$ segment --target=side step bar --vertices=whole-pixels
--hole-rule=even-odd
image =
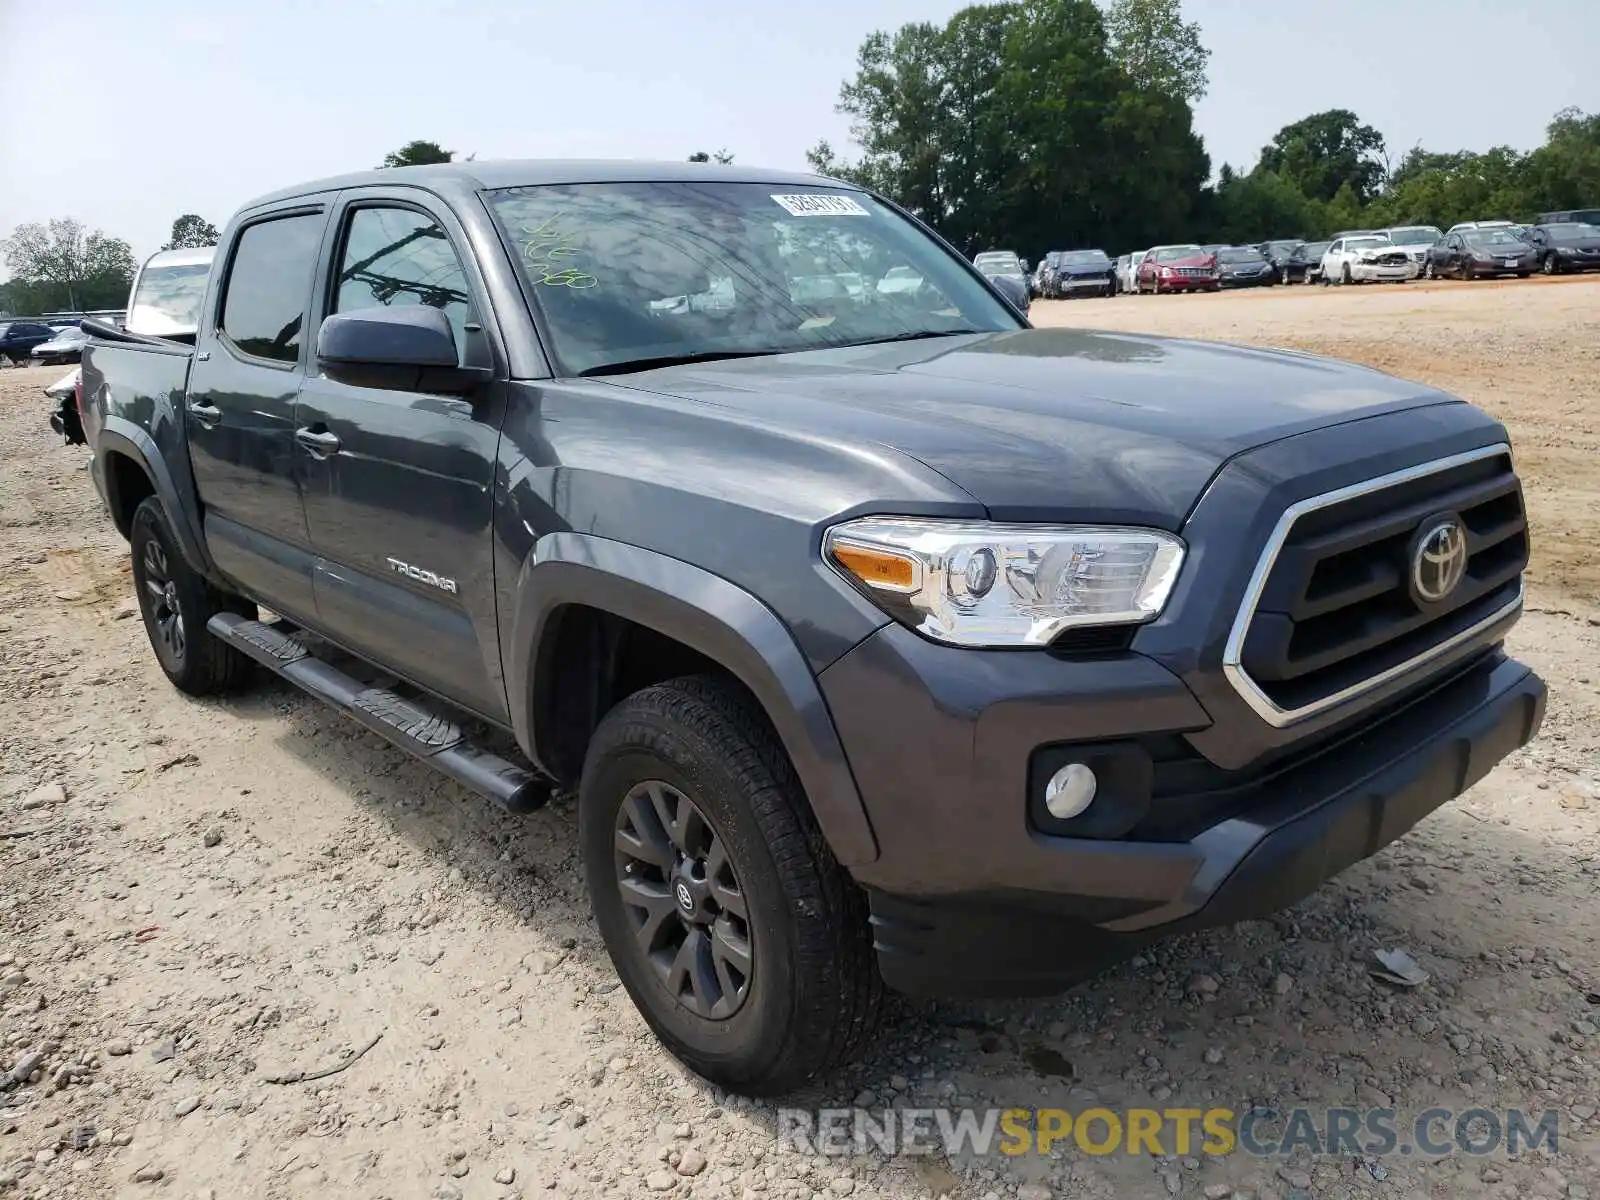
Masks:
[[[452,718],[432,708],[429,701],[403,697],[387,689],[370,687],[312,654],[301,634],[229,613],[218,613],[207,624],[208,631],[277,674],[348,715],[402,749],[427,762],[451,778],[513,812],[530,812],[545,805],[551,792],[548,781],[519,766],[472,744]]]

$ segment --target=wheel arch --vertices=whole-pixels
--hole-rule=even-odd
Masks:
[[[836,858],[847,867],[877,859],[877,844],[841,742],[811,669],[782,619],[750,592],[697,566],[653,551],[587,534],[564,532],[542,536],[519,570],[506,673],[514,729],[521,747],[545,772],[568,783],[598,720],[615,700],[661,678],[713,668],[733,677],[760,706],[795,768],[816,819]],[[643,655],[618,652],[618,638],[632,639]]]
[[[107,508],[120,534],[127,539],[135,510],[144,499],[153,495],[160,501],[187,564],[203,577],[214,580],[215,575],[201,537],[198,512],[184,505],[167,464],[149,433],[124,417],[108,414],[97,438],[95,447]]]

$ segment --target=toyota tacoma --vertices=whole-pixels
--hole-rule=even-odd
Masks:
[[[97,487],[123,536],[155,658],[174,686],[196,696],[228,691],[264,667],[512,811],[575,789],[581,855],[597,924],[625,988],[665,1045],[702,1075],[744,1093],[782,1093],[860,1053],[890,990],[918,995],[1029,996],[1063,989],[1159,937],[1277,910],[1397,838],[1536,735],[1546,687],[1501,646],[1521,610],[1529,531],[1505,428],[1461,399],[1380,372],[1302,354],[1080,329],[1034,329],[962,255],[886,198],[824,177],[692,164],[477,162],[380,171],[297,186],[251,203],[230,221],[217,248],[192,346],[90,323],[82,405]]]

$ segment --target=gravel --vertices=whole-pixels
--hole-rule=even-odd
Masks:
[[[0,827],[41,830],[0,844],[0,1131],[0,1191],[69,1200],[143,1191],[180,1200],[260,1194],[598,1199],[668,1193],[712,1200],[933,1200],[1116,1200],[1170,1197],[1342,1200],[1600,1198],[1592,1147],[1600,1136],[1600,952],[1595,941],[1600,890],[1600,624],[1582,547],[1591,503],[1577,484],[1600,458],[1590,394],[1600,283],[1554,286],[1482,287],[1034,305],[1036,323],[1152,323],[1239,340],[1332,346],[1498,406],[1513,425],[1531,504],[1544,521],[1527,615],[1510,640],[1554,685],[1543,738],[1418,828],[1286,913],[1157,945],[1063,997],[1015,1003],[905,1003],[869,1057],[791,1101],[804,1106],[1224,1105],[1557,1107],[1564,1115],[1562,1153],[1433,1165],[1413,1157],[1308,1161],[1085,1155],[815,1159],[776,1148],[773,1107],[728,1096],[688,1075],[655,1041],[620,989],[590,922],[568,796],[525,818],[497,812],[313,701],[270,683],[227,703],[189,701],[164,684],[138,621],[109,619],[129,593],[125,546],[99,513],[76,452],[51,445],[33,371],[0,372]],[[1424,986],[1397,990],[1367,976],[1374,949],[1403,946],[1430,974]],[[289,1084],[265,1079],[342,1065],[334,1075]],[[1369,319],[1404,301],[1418,312]]]

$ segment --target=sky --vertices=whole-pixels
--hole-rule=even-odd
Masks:
[[[69,215],[130,242],[139,258],[159,248],[177,215],[195,211],[220,226],[243,201],[280,187],[368,166],[415,137],[482,158],[555,157],[683,158],[694,150],[726,148],[749,165],[804,169],[804,151],[822,137],[848,153],[848,119],[833,111],[840,83],[854,72],[856,49],[867,34],[915,20],[943,20],[963,5],[952,0],[694,0],[319,0],[0,0],[0,238],[19,223]],[[1212,54],[1209,93],[1196,107],[1196,123],[1213,161],[1247,169],[1278,128],[1315,111],[1347,107],[1384,133],[1394,159],[1418,142],[1439,150],[1538,146],[1549,118],[1565,105],[1600,111],[1600,0],[1545,0],[1523,9],[1501,0],[1186,0]]]

